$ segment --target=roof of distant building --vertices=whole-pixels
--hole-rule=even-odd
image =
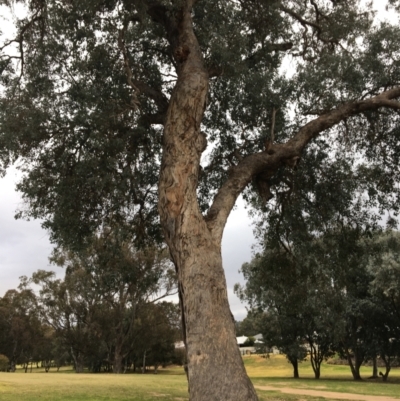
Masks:
[[[246,341],[249,338],[246,336],[239,336],[241,337],[236,337],[237,343],[239,345],[243,345]]]

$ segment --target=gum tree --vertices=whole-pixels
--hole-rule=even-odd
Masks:
[[[386,25],[372,27],[372,14],[356,0],[313,0],[302,2],[282,0],[211,1],[207,0],[69,0],[62,3],[54,0],[26,0],[26,16],[16,21],[16,35],[6,39],[1,47],[2,97],[0,105],[1,157],[4,168],[19,158],[25,175],[18,187],[28,205],[19,215],[42,219],[54,242],[66,248],[83,247],[89,234],[115,221],[125,221],[129,229],[125,234],[139,246],[161,238],[167,243],[178,274],[188,365],[188,377],[191,400],[256,400],[257,396],[245,372],[234,335],[234,324],[229,308],[221,256],[221,241],[225,223],[239,195],[243,194],[250,200],[268,201],[277,189],[289,185],[290,170],[298,164],[303,153],[312,146],[320,152],[322,144],[333,149],[337,143],[346,142],[351,150],[366,157],[365,176],[377,178],[368,181],[369,195],[374,199],[391,190],[398,177],[398,113],[400,102],[398,46],[400,35],[398,28]],[[281,61],[286,60],[294,70],[289,78]],[[3,0],[1,4],[10,6],[11,0]]]
[[[83,363],[91,356],[98,354],[102,346],[107,350],[109,362],[112,366],[114,373],[122,373],[124,369],[123,362],[135,348],[138,336],[143,335],[138,328],[146,310],[150,308],[149,304],[159,301],[175,292],[174,274],[164,252],[153,249],[148,249],[137,252],[132,251],[127,244],[118,244],[115,236],[108,235],[107,237],[97,238],[89,248],[78,253],[59,251],[53,255],[52,262],[66,268],[65,280],[55,279],[54,273],[41,270],[34,273],[30,281],[41,286],[38,299],[39,308],[44,320],[53,327],[57,335],[71,351],[78,373],[83,370]]]

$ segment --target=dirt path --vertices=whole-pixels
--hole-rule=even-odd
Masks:
[[[391,397],[383,396],[364,395],[360,394],[348,393],[342,393],[336,392],[315,390],[301,389],[297,389],[281,387],[265,386],[255,386],[256,389],[270,391],[279,391],[283,393],[289,394],[311,396],[327,398],[332,399],[349,400],[366,401],[400,401],[400,399]]]

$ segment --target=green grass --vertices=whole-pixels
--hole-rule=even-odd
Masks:
[[[48,373],[44,373],[43,369],[33,368],[33,373],[25,374],[21,368],[15,374],[9,373],[0,373],[0,401],[138,401],[188,401],[186,377],[181,367],[174,367],[165,369],[161,369],[159,374],[155,375],[150,373],[144,375],[138,374],[117,375],[107,374],[72,374],[71,368],[64,368],[60,373],[52,370]],[[310,389],[360,394],[375,395],[400,398],[400,369],[395,369],[390,374],[388,383],[383,383],[379,380],[358,382],[353,381],[348,366],[329,365],[324,364],[322,368],[322,378],[318,380],[313,379],[313,373],[309,362],[302,363],[299,368],[301,379],[296,380],[292,378],[292,369],[283,356],[272,356],[267,359],[252,355],[244,357],[245,365],[249,375],[256,386],[271,386],[276,387],[277,391],[266,391],[257,389],[261,401],[328,400],[324,398],[299,395],[288,395],[280,393],[278,389],[284,387],[300,389]],[[371,373],[371,368],[362,368],[362,376],[367,379]]]
[[[379,379],[371,380],[367,379],[372,375],[372,367],[361,367],[361,375],[365,380],[358,382],[353,381],[349,366],[324,364],[321,369],[321,379],[315,381],[311,364],[307,361],[300,364],[299,369],[300,379],[292,379],[292,366],[286,360],[284,356],[278,355],[267,359],[256,356],[245,356],[244,359],[248,373],[255,385],[262,386],[287,387],[301,389],[314,389],[324,391],[329,391],[391,397],[400,399],[400,369],[393,369],[390,373],[389,380],[386,384]],[[300,399],[305,399],[304,395]],[[311,398],[315,400],[318,398]]]
[[[144,375],[138,374],[123,375],[101,374],[88,374],[50,373],[38,373],[33,368],[34,373],[20,374],[0,373],[0,401],[109,401],[133,401],[188,400],[186,377],[181,369],[176,369],[172,372],[163,372],[157,375],[149,373]]]

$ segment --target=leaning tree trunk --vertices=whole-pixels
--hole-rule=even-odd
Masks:
[[[186,346],[189,389],[191,401],[208,401],[212,400],[237,401],[257,401],[257,395],[245,371],[242,359],[236,342],[234,322],[228,303],[225,277],[222,265],[221,250],[221,239],[211,231],[200,211],[196,194],[201,153],[205,150],[206,141],[204,136],[200,131],[200,123],[203,117],[208,89],[208,74],[204,67],[203,60],[191,23],[190,10],[184,11],[177,27],[180,32],[174,52],[178,67],[178,80],[170,101],[165,124],[163,143],[163,155],[159,186],[159,212],[166,239],[177,270],[182,308],[184,333]]]

